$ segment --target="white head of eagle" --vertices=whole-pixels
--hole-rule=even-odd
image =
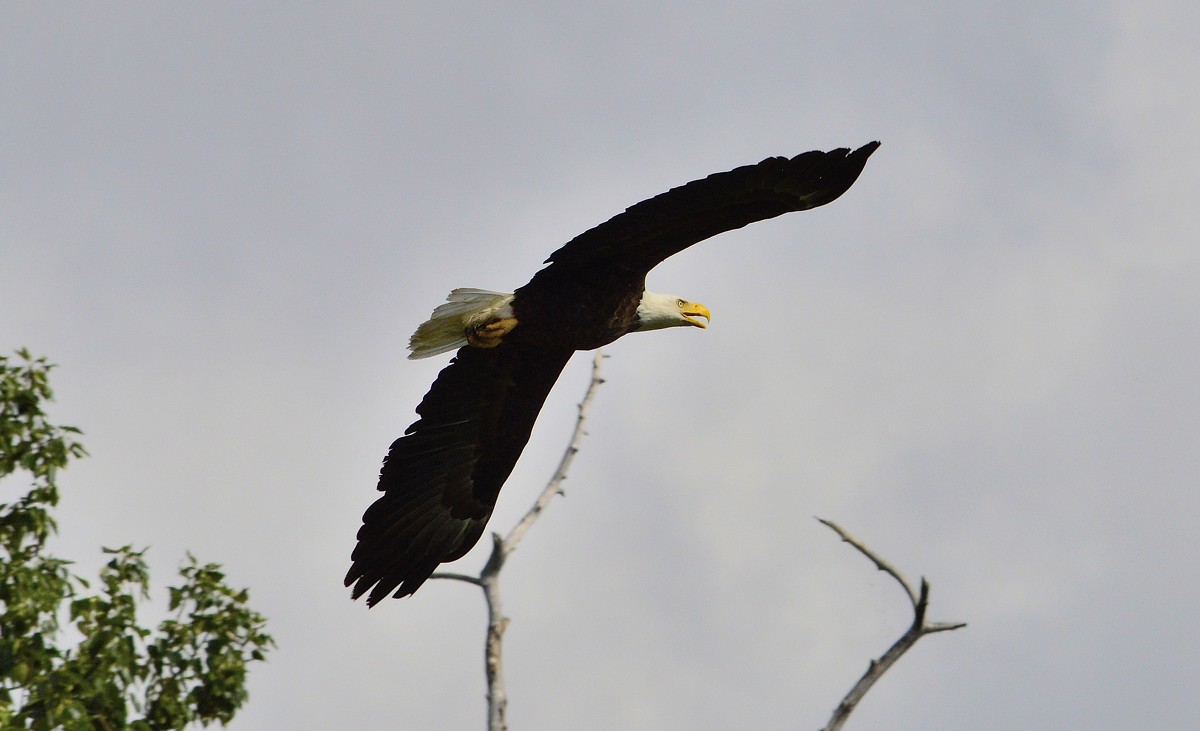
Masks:
[[[699,303],[689,301],[675,295],[645,291],[637,309],[639,324],[634,331],[647,331],[679,326],[694,326],[705,329],[712,316],[707,307]]]

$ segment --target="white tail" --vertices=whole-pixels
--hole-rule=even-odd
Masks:
[[[447,296],[447,302],[440,305],[433,311],[430,319],[419,326],[409,340],[410,359],[420,359],[459,349],[467,343],[465,331],[470,327],[480,325],[490,320],[512,316],[510,305],[513,299],[513,294],[470,288],[457,288]]]

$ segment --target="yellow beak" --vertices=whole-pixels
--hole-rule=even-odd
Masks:
[[[708,324],[711,320],[711,314],[707,307],[702,304],[693,302],[687,302],[681,308],[681,313],[690,324],[702,328],[707,328]],[[694,318],[704,317],[705,322]]]

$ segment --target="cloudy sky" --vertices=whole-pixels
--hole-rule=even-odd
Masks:
[[[1200,218],[1198,5],[1152,0],[1135,3],[669,3],[640,1],[595,7],[559,3],[193,4],[5,4],[0,17],[0,347],[27,347],[57,363],[55,419],[82,427],[91,456],[62,475],[61,551],[92,572],[102,545],[148,544],[156,581],[164,585],[187,550],[221,564],[269,618],[280,648],[252,672],[250,701],[232,729],[483,728],[483,597],[469,585],[431,581],[415,597],[368,610],[340,586],[362,510],[372,501],[379,462],[446,358],[406,361],[406,336],[454,286],[519,287],[557,245],[635,202],[689,180],[771,156],[883,141],[856,186],[831,206],[754,225],[692,248],[653,271],[649,286],[704,302],[715,313],[711,328],[632,336],[611,346],[589,433],[561,499],[528,536],[505,572],[510,719],[514,729],[817,728],[865,667],[910,621],[902,592],[812,518],[833,518],[933,590],[931,619],[969,621],[967,630],[924,639],[869,696],[850,723],[855,728],[1185,728],[1200,714],[1191,680],[1200,674],[1200,544],[1192,520],[1200,510]],[[537,493],[559,457],[589,372],[581,354],[565,372],[499,505],[493,525],[506,530]],[[473,572],[486,558],[481,548],[454,567]]]

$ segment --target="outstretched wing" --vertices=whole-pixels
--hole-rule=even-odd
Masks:
[[[441,373],[418,407],[419,418],[392,445],[381,471],[378,487],[384,493],[366,510],[345,583],[356,598],[370,590],[368,605],[374,605],[394,590],[397,597],[413,594],[441,563],[460,558],[476,544],[493,510],[500,487],[509,476],[528,439],[537,415],[573,350],[541,350],[527,344],[507,342],[490,349],[464,347]]]
[[[509,338],[493,349],[463,348],[439,376],[417,410],[420,417],[391,448],[380,475],[378,488],[385,493],[365,512],[346,582],[355,598],[369,591],[368,604],[374,604],[394,591],[396,597],[412,594],[441,563],[458,559],[475,545],[485,528],[500,489],[527,442],[539,410],[574,349],[567,344],[557,348],[533,345],[527,340]],[[607,311],[606,283],[640,288],[646,272],[664,259],[708,237],[788,212],[806,210],[834,201],[854,183],[878,143],[873,142],[856,150],[812,151],[793,158],[774,158],[695,181],[642,202],[572,240],[551,255],[547,266],[516,293],[536,302],[540,295],[542,311],[583,286],[583,298],[574,310],[581,323],[595,325],[596,332],[577,334],[582,343],[614,337],[622,331],[608,322],[618,315]]]
[[[583,233],[557,250],[546,260],[550,265],[539,272],[531,284],[561,276],[574,276],[578,267],[618,268],[645,273],[665,259],[698,242],[718,234],[790,212],[812,209],[835,200],[853,184],[879,143],[872,142],[851,152],[848,148],[807,152],[792,158],[776,157],[696,180],[639,203],[607,221]]]

